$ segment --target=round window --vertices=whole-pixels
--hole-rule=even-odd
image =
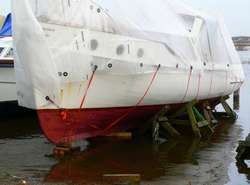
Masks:
[[[90,41],[90,46],[91,50],[96,50],[98,47],[98,41],[94,39]]]
[[[117,47],[116,51],[117,55],[122,55],[123,54],[125,49],[123,45],[121,45]]]
[[[144,50],[141,48],[140,48],[137,53],[137,57],[140,58],[142,58],[144,55]]]

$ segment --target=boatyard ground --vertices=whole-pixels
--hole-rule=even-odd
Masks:
[[[229,119],[222,120],[213,137],[207,141],[201,141],[190,138],[185,138],[178,140],[170,140],[158,145],[154,144],[142,137],[131,140],[123,140],[101,139],[86,144],[86,148],[84,152],[73,155],[62,160],[59,160],[49,157],[54,147],[46,140],[42,134],[35,114],[23,115],[2,118],[0,126],[0,185],[25,184],[25,183],[33,185],[42,184],[76,184],[87,185],[102,184],[102,179],[104,174],[140,174],[142,179],[142,184],[149,185],[212,185],[245,185],[250,184],[250,171],[247,167],[237,166],[235,161],[236,149],[238,142],[250,133],[250,111],[249,107],[250,91],[250,65],[245,65],[246,81],[241,91],[241,107],[238,113],[239,117],[238,121],[233,125]]]

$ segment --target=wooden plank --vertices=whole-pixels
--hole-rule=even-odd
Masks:
[[[240,108],[240,89],[234,92],[233,101],[234,99],[233,103],[234,101],[233,107],[234,105],[234,110],[239,110]]]
[[[132,139],[133,135],[131,132],[117,132],[107,135],[107,137],[114,137],[121,138]]]
[[[169,136],[175,137],[179,137],[182,135],[168,122],[161,122],[160,124],[162,127],[163,128],[171,135]]]
[[[197,122],[193,109],[192,104],[191,105],[190,103],[186,105],[187,110],[190,122],[191,122],[191,124],[195,137],[200,138],[201,138],[201,135]]]
[[[209,122],[206,120],[202,121],[201,121],[197,123],[199,128],[201,128],[209,125]]]
[[[168,120],[169,119],[165,116],[161,116],[163,117],[159,117],[158,120],[160,122],[167,122]]]
[[[122,185],[126,184],[131,185],[139,185],[141,180],[141,175],[139,174],[104,174],[103,177],[103,181],[106,183],[111,184]]]
[[[237,117],[237,115],[228,104],[226,101],[226,98],[228,97],[222,97],[221,99],[221,103],[228,116],[233,117],[231,118],[236,119]]]
[[[200,113],[196,107],[193,107],[193,110],[195,114],[197,121],[204,121],[205,120],[204,116]]]

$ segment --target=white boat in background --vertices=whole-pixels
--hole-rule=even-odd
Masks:
[[[13,53],[13,42],[12,38],[11,21],[11,14],[8,14],[5,19],[1,27],[0,28],[0,102],[3,106],[3,103],[10,102],[16,102],[17,100],[16,86],[15,77]]]
[[[151,117],[163,107],[181,104],[195,99],[200,100],[209,100],[230,94],[239,89],[245,79],[241,63],[230,36],[221,17],[212,16],[193,9],[179,1],[175,0],[81,0],[12,0],[14,46],[15,50],[15,68],[17,79],[18,100],[20,105],[38,111],[41,125],[45,134],[49,140],[56,144],[66,143],[86,138],[106,135],[115,132],[135,128]]]
[[[7,102],[17,101],[16,85],[15,76],[14,65],[13,52],[12,41],[12,37],[3,37],[5,38],[0,38],[0,103]]]

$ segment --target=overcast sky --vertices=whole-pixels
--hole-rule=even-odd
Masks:
[[[250,0],[185,0],[186,2],[195,7],[204,10],[216,13],[220,13],[221,14],[225,17],[226,23],[228,27],[231,34],[235,36],[242,35],[250,36]],[[10,0],[0,0],[0,14],[6,15],[10,10]]]

